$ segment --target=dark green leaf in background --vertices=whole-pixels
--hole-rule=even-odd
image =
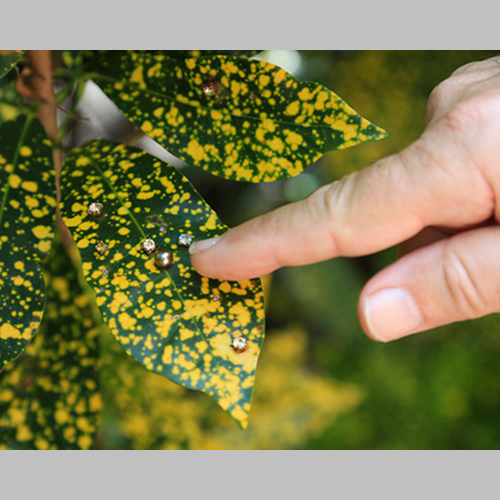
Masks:
[[[47,305],[41,325],[35,337],[22,356],[8,366],[0,377],[0,449],[88,449],[92,447],[97,429],[102,405],[98,377],[98,329],[94,320],[88,291],[84,292],[71,258],[59,241],[54,247],[45,266],[47,278]]]
[[[44,305],[44,282],[40,261],[49,251],[53,237],[54,213],[56,204],[52,150],[38,121],[25,116],[21,116],[14,121],[0,125],[0,338],[0,370],[22,352],[32,337],[40,322]]]
[[[95,57],[88,65],[97,82],[128,118],[172,153],[185,161],[224,178],[252,182],[267,182],[298,175],[327,151],[346,148],[362,142],[385,137],[385,132],[360,116],[334,93],[319,84],[299,81],[275,65],[262,61],[226,56],[200,57],[178,61],[165,55],[127,52],[107,53]]]
[[[6,75],[15,65],[23,55],[25,51],[19,50],[0,50],[0,78]]]
[[[85,51],[81,50],[62,50],[61,55],[62,61],[67,68],[74,69],[76,72],[80,69],[84,55]]]
[[[176,169],[134,148],[98,140],[72,152],[66,160],[61,182],[63,197],[62,212],[66,223],[72,232],[82,257],[85,277],[95,292],[101,312],[111,331],[127,352],[149,369],[187,387],[209,393],[244,428],[247,423],[257,360],[264,335],[264,317],[263,296],[259,280],[229,283],[200,277],[191,266],[188,248],[178,245],[179,234],[190,234],[197,240],[218,236],[226,229],[183,175]],[[145,238],[152,238],[160,248],[169,249],[173,254],[173,265],[167,270],[156,267],[153,254],[149,255],[140,247]],[[248,348],[239,354],[231,346],[232,340],[242,335],[248,340]],[[102,203],[102,215],[94,217],[87,213],[90,203]]]

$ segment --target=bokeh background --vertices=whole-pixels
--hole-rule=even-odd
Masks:
[[[149,372],[126,355],[106,331],[101,333],[101,385],[104,407],[96,448],[104,449],[500,449],[500,322],[496,316],[449,326],[384,345],[375,343],[363,335],[356,313],[358,296],[366,280],[395,259],[394,248],[378,254],[356,259],[337,259],[310,266],[281,269],[265,279],[267,303],[267,332],[258,371],[249,428],[244,433],[208,396],[178,387],[167,380]],[[153,143],[139,136],[92,85],[82,102],[80,112],[85,118],[73,136],[76,143],[98,135],[113,137],[119,129],[120,135],[179,166],[229,227],[284,204],[304,198],[319,187],[407,146],[421,134],[426,101],[433,88],[461,65],[496,55],[495,51],[267,51],[259,56],[284,67],[298,79],[320,82],[337,93],[361,114],[389,132],[387,139],[328,154],[297,178],[259,186],[222,180],[175,160]]]

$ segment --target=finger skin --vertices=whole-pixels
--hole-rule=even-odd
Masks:
[[[500,226],[493,226],[464,232],[421,248],[403,257],[373,277],[366,285],[361,294],[358,309],[361,324],[365,332],[373,339],[386,342],[451,323],[480,317],[500,311]],[[402,290],[412,298],[420,314],[420,323],[409,329],[405,329],[405,315],[398,309],[400,304],[398,300],[381,307],[379,302],[374,313],[366,306],[380,292],[385,290]],[[370,314],[378,314],[378,318],[369,318]]]
[[[191,259],[194,267],[201,274],[213,278],[237,280],[265,275],[283,266],[306,265],[339,256],[358,256],[373,253],[407,240],[429,225],[443,225],[454,227],[473,224],[490,218],[494,209],[494,197],[490,184],[480,171],[467,164],[468,156],[455,147],[453,133],[447,126],[441,125],[441,131],[425,134],[415,143],[397,155],[383,159],[363,171],[352,174],[337,182],[321,188],[305,200],[282,207],[270,213],[247,222],[229,231],[213,246],[202,252],[192,254]]]

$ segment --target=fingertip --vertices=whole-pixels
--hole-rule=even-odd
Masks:
[[[225,233],[221,236],[193,242],[189,249],[191,263],[197,273],[207,278],[231,281],[236,281],[248,278],[249,277],[243,274],[235,264],[239,259],[232,250]]]
[[[215,245],[220,241],[221,237],[216,237],[203,240],[196,241],[191,244],[189,248],[189,253],[192,255],[199,254],[204,251],[209,249]]]

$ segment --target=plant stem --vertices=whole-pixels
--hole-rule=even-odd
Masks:
[[[21,74],[17,83],[17,90],[23,96],[39,103],[37,115],[49,138],[53,144],[53,157],[56,175],[55,181],[57,206],[56,211],[56,224],[61,233],[64,243],[69,235],[60,215],[59,208],[59,204],[61,196],[60,187],[60,175],[62,170],[63,158],[63,152],[60,146],[61,140],[57,122],[57,114],[58,104],[53,85],[53,67],[51,51],[47,50],[31,50],[27,52],[27,65],[25,70]]]

